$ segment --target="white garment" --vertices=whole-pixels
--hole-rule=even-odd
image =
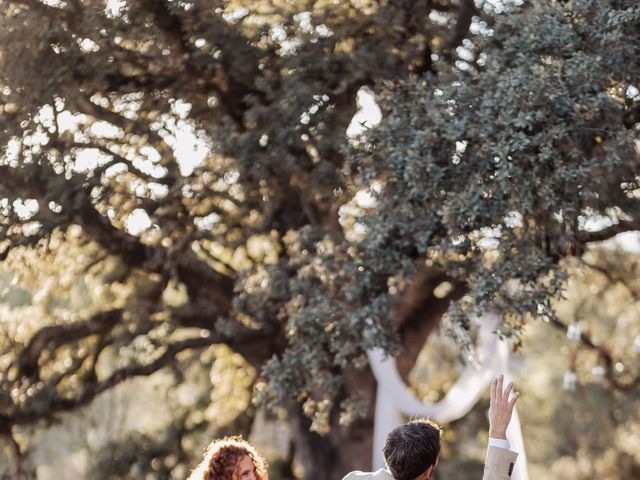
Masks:
[[[373,457],[373,469],[384,468],[382,450],[386,436],[392,429],[403,423],[403,415],[429,418],[440,423],[448,423],[466,415],[477,402],[493,377],[503,373],[508,382],[508,362],[509,350],[506,343],[499,341],[495,331],[501,320],[497,314],[489,312],[480,319],[480,330],[477,346],[479,366],[467,365],[457,381],[440,402],[434,403],[423,403],[410,391],[398,373],[395,360],[380,349],[368,350],[369,362],[378,383],[376,400]],[[507,436],[513,445],[513,450],[519,453],[519,460],[513,473],[513,480],[528,480],[526,454],[517,409],[514,409],[512,419],[507,430]]]
[[[510,450],[510,442],[506,439],[500,439],[489,437],[488,446],[498,447],[503,449]]]

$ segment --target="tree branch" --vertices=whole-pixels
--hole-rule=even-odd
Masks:
[[[264,339],[265,331],[245,329],[235,332],[231,335],[217,332],[210,332],[206,335],[174,342],[165,346],[163,353],[150,363],[133,365],[121,368],[115,371],[104,380],[88,384],[83,392],[76,396],[67,398],[59,397],[52,400],[46,410],[46,416],[39,412],[19,411],[12,415],[0,414],[0,430],[6,431],[13,426],[33,424],[39,421],[54,418],[57,413],[72,411],[88,404],[98,395],[110,389],[131,378],[150,375],[172,363],[178,354],[186,350],[200,349],[215,344],[226,344],[232,347],[240,345],[249,345]]]
[[[128,171],[134,174],[140,178],[149,181],[167,185],[170,182],[165,178],[155,178],[141,171],[141,170],[134,166],[132,161],[121,155],[110,150],[107,146],[94,142],[89,142],[83,143],[77,142],[73,142],[66,145],[67,148],[86,149],[95,149],[107,155],[111,156],[113,160],[103,165],[98,167],[94,170],[94,174],[99,177],[108,169],[113,166],[121,163],[127,167]]]
[[[164,143],[164,139],[156,132],[149,128],[142,127],[140,119],[135,121],[121,115],[113,111],[94,103],[88,97],[81,95],[70,96],[69,101],[73,102],[72,107],[80,112],[90,116],[98,120],[103,120],[120,128],[125,132],[132,132],[142,137],[146,136],[150,144]]]
[[[605,277],[611,284],[618,284],[624,287],[627,291],[636,301],[640,301],[640,294],[628,285],[623,278],[615,277],[611,271],[598,265],[582,260],[582,264],[591,269],[599,273]]]
[[[61,346],[95,334],[104,334],[109,331],[122,319],[123,310],[122,308],[97,313],[88,320],[67,324],[55,325],[42,328],[32,337],[27,345],[18,355],[16,359],[16,365],[21,376],[38,378],[38,362],[41,355],[45,350],[53,351]]]
[[[474,0],[461,0],[458,12],[458,17],[455,26],[451,32],[445,43],[444,48],[448,56],[452,56],[451,52],[460,45],[468,33],[471,25],[473,16],[477,14],[477,10],[474,3]]]
[[[417,275],[410,286],[399,301],[400,308],[397,313],[397,324],[402,337],[403,351],[396,359],[399,373],[408,382],[408,375],[415,364],[416,360],[428,337],[438,326],[443,315],[447,310],[451,301],[462,296],[464,292],[464,287],[452,281],[446,273],[432,268],[424,268]],[[436,297],[433,290],[444,281],[452,282],[452,290],[443,298]]]
[[[625,382],[617,378],[614,373],[614,365],[617,363],[610,352],[602,346],[596,345],[587,333],[581,332],[579,340],[582,345],[593,351],[595,351],[603,362],[605,370],[605,377],[609,383],[614,389],[627,392],[631,391],[640,386],[640,374]],[[569,327],[556,318],[552,318],[549,323],[557,329],[566,333]]]
[[[220,64],[210,64],[208,69],[196,64],[193,60],[194,54],[194,49],[189,41],[189,35],[180,17],[172,11],[165,0],[142,0],[141,4],[153,17],[156,25],[166,36],[175,50],[184,60],[183,66],[191,78],[197,78],[208,79],[205,83],[209,87],[213,87],[217,94],[221,104],[225,107],[226,112],[240,130],[244,130],[244,112],[246,108],[244,100],[247,94],[253,93],[260,97],[264,95],[252,88],[253,83],[230,78],[228,68],[224,70]],[[221,20],[214,25],[220,30],[237,36],[237,32],[227,32],[226,23]],[[244,62],[251,61],[251,56],[246,51],[241,54]],[[249,49],[248,42],[244,41],[244,47]],[[253,70],[257,74],[259,70],[256,65]],[[241,52],[236,52],[236,56]]]
[[[577,240],[582,243],[598,242],[607,240],[623,232],[640,230],[640,220],[634,220],[626,221],[622,220],[616,224],[598,231],[593,232],[581,231],[576,234]]]
[[[178,251],[168,249],[158,245],[145,245],[139,238],[113,226],[108,218],[98,212],[92,202],[91,191],[76,182],[75,186],[71,187],[71,192],[60,201],[63,208],[63,215],[72,223],[80,225],[86,234],[111,254],[120,257],[129,267],[140,267],[149,272],[160,273],[170,267],[188,287],[191,295],[201,294],[203,299],[208,299],[217,305],[219,313],[226,311],[230,307],[234,283],[233,278],[216,271],[201,260],[191,250],[186,242],[182,250]],[[53,171],[48,178],[42,173],[44,181],[17,174],[17,170],[6,166],[0,166],[0,184],[7,184],[14,188],[18,185],[26,190],[26,195],[36,198],[42,203],[48,202],[47,180],[57,177]],[[167,264],[170,259],[174,264]]]

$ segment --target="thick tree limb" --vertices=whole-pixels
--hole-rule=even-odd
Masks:
[[[90,142],[73,142],[66,145],[66,148],[85,149],[95,149],[107,155],[111,156],[113,160],[95,169],[94,174],[98,177],[100,176],[109,168],[120,163],[125,165],[128,170],[140,178],[149,181],[167,185],[170,182],[164,177],[158,178],[150,176],[134,166],[132,161],[121,155],[112,151],[105,145],[98,143],[95,140]]]
[[[577,240],[583,243],[595,242],[607,240],[623,232],[640,230],[640,220],[634,220],[626,221],[622,220],[616,224],[598,231],[592,232],[582,231],[578,232],[576,236]]]
[[[169,259],[175,263],[174,271],[187,286],[191,294],[195,296],[202,294],[202,299],[208,299],[217,305],[217,311],[221,313],[229,308],[233,294],[234,279],[214,270],[198,258],[188,247],[188,241],[182,250],[173,252],[159,245],[146,245],[138,238],[113,226],[110,221],[96,210],[90,197],[91,193],[80,184],[61,202],[63,209],[62,215],[69,217],[69,221],[80,225],[88,236],[98,243],[108,252],[119,257],[130,267],[138,267],[150,272],[159,273],[165,271]],[[8,188],[20,186],[28,192],[28,196],[36,198],[43,204],[48,202],[47,193],[47,183],[19,174],[17,170],[6,166],[0,166],[0,184],[6,184]]]
[[[246,108],[244,100],[247,94],[252,93],[262,98],[261,92],[257,91],[252,87],[254,83],[252,78],[247,81],[234,78],[230,78],[229,68],[223,69],[221,65],[212,63],[203,68],[193,62],[194,50],[189,40],[189,34],[182,20],[176,13],[172,12],[166,0],[143,0],[142,5],[153,17],[155,23],[164,34],[172,46],[185,60],[183,65],[190,79],[206,79],[205,84],[215,90],[221,103],[225,107],[226,112],[240,130],[244,130],[243,119]],[[248,47],[248,40],[241,43],[245,52],[234,52],[233,57],[241,56],[243,62],[251,62],[255,56],[246,51]],[[227,24],[220,19],[215,25],[219,29],[235,36],[237,32],[228,31]],[[256,63],[253,70],[256,75],[259,71]]]
[[[53,351],[63,345],[97,334],[103,335],[112,329],[122,319],[123,309],[115,309],[98,313],[89,319],[69,324],[63,324],[44,327],[31,337],[30,341],[17,357],[16,362],[20,375],[27,377],[37,377],[39,358],[45,350]]]
[[[429,268],[424,268],[417,275],[399,303],[400,307],[397,314],[397,322],[402,339],[403,351],[396,359],[398,370],[402,378],[407,382],[409,374],[415,363],[420,352],[430,334],[436,329],[440,322],[443,314],[447,311],[451,301],[461,297],[464,292],[464,287],[452,281],[444,272]],[[452,282],[452,290],[443,298],[436,297],[433,290],[444,281]]]
[[[473,16],[477,14],[477,10],[475,6],[474,0],[461,0],[460,3],[457,20],[455,26],[446,41],[444,46],[449,56],[452,56],[451,52],[460,45],[468,33],[471,25]]]
[[[125,132],[131,132],[142,137],[146,136],[150,144],[164,144],[164,139],[155,131],[150,128],[140,120],[132,120],[102,106],[95,104],[88,97],[81,95],[69,96],[69,101],[74,103],[70,106],[76,109],[80,112],[90,116],[98,120],[104,120],[120,128]]]
[[[17,191],[24,190],[28,191],[30,196],[37,198],[44,198],[47,192],[46,191],[45,184],[33,175],[28,177],[25,175],[21,174],[21,169],[11,167],[7,165],[0,165],[0,193],[7,196],[11,196],[10,194]]]
[[[226,344],[232,347],[249,345],[263,339],[264,331],[244,329],[245,330],[234,332],[233,336],[224,333],[210,332],[206,335],[174,342],[165,346],[163,353],[150,363],[133,365],[121,368],[115,371],[103,380],[85,384],[85,391],[73,397],[60,397],[52,400],[45,416],[38,412],[20,411],[10,415],[0,414],[0,429],[5,431],[15,425],[24,425],[37,423],[42,420],[51,419],[61,412],[69,412],[88,404],[98,395],[110,389],[131,378],[142,376],[148,376],[165,367],[175,361],[177,355],[183,351],[201,349],[216,344]]]

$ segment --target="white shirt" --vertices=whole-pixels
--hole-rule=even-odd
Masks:
[[[491,446],[505,449],[510,450],[510,444],[508,440],[506,439],[500,439],[489,437],[488,445]]]

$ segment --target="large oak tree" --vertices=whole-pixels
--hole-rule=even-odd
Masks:
[[[633,0],[512,2],[407,0],[333,2],[140,0],[134,2],[9,0],[0,4],[0,147],[0,255],[13,272],[25,267],[25,251],[44,258],[59,255],[113,293],[113,299],[98,299],[80,311],[52,302],[17,333],[2,339],[2,387],[0,430],[11,442],[13,428],[45,421],[90,403],[96,396],[134,376],[147,376],[163,368],[184,369],[211,345],[225,344],[262,373],[256,385],[257,401],[286,408],[306,478],[334,479],[354,466],[365,467],[370,456],[374,381],[366,365],[365,349],[378,346],[399,354],[400,371],[406,378],[428,334],[445,318],[449,331],[472,354],[472,317],[490,307],[506,314],[500,332],[515,338],[526,319],[541,315],[558,325],[551,303],[564,284],[567,257],[580,259],[588,245],[640,227],[637,174],[640,109],[640,9]],[[384,114],[379,127],[348,143],[346,131],[356,111],[356,93],[364,86],[375,93]],[[181,134],[189,130],[207,150],[194,169],[179,160]],[[639,379],[620,377],[612,368],[615,353],[593,344],[606,361],[608,382],[617,389],[637,388]],[[102,357],[125,352],[113,368],[104,368]],[[135,230],[135,218],[148,220],[147,228]],[[371,202],[357,201],[367,191]]]

